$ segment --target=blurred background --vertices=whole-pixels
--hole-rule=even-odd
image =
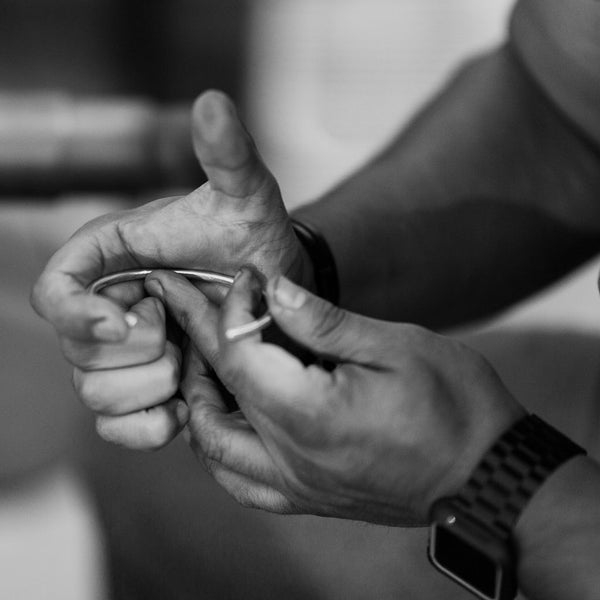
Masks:
[[[180,442],[154,455],[135,454],[100,442],[70,389],[70,370],[61,358],[52,331],[28,308],[29,289],[48,258],[80,225],[99,214],[192,188],[204,181],[191,152],[188,109],[195,96],[209,87],[223,89],[235,99],[265,158],[278,177],[289,208],[316,197],[389,139],[464,58],[501,43],[512,2],[505,0],[273,0],[171,0],[167,3],[154,0],[0,0],[0,416],[0,598],[10,600],[209,599],[321,598],[325,599],[466,598],[465,594],[429,568],[425,557],[426,537],[424,530],[405,531],[308,517],[280,517],[241,509],[209,479]],[[492,322],[459,334],[487,355],[522,402],[597,454],[593,436],[600,420],[594,401],[598,392],[600,307],[595,286],[598,261],[593,261],[565,282]]]

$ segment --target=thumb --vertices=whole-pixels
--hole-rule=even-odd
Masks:
[[[370,357],[369,346],[374,337],[373,332],[374,325],[372,320],[344,310],[312,294],[293,283],[284,276],[279,276],[269,281],[266,294],[271,314],[278,325],[286,334],[319,356],[340,361],[359,362],[368,361]]]
[[[194,104],[192,118],[192,134],[194,150],[204,170],[213,189],[230,196],[241,198],[255,194],[267,183],[275,185],[275,180],[262,161],[252,139],[242,124],[232,101],[222,92],[211,90],[201,95]]]

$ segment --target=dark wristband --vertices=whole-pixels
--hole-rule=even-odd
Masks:
[[[509,538],[518,518],[532,496],[550,475],[567,460],[581,454],[586,454],[585,450],[535,415],[529,415],[512,425],[488,451],[464,487],[452,500],[458,510],[468,512],[471,518],[481,526],[492,530],[500,537]]]
[[[296,235],[310,257],[313,267],[317,294],[321,297],[336,305],[339,303],[339,282],[335,260],[327,242],[321,234],[312,226],[300,221],[292,220],[292,224]]]

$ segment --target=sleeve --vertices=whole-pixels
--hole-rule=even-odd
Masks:
[[[600,0],[518,0],[512,15],[510,25],[510,37],[512,48],[530,74],[547,95],[571,122],[600,150]]]

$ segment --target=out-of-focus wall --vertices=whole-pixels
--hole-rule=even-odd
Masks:
[[[256,0],[252,5],[246,86],[248,113],[263,155],[278,176],[289,207],[313,198],[369,156],[396,133],[409,118],[462,61],[501,42],[505,35],[506,21],[513,0],[482,2],[475,0],[306,0]]]
[[[169,107],[181,103],[190,105],[196,94],[206,87],[218,87],[239,98],[245,26],[244,2],[199,0],[53,0],[0,0],[0,321],[0,598],[8,600],[103,600],[111,586],[105,567],[107,550],[96,516],[96,500],[82,483],[80,461],[94,436],[89,414],[80,407],[70,387],[70,368],[61,357],[53,330],[36,316],[29,305],[29,290],[48,258],[84,222],[102,213],[139,202],[132,187],[126,195],[114,182],[99,181],[98,176],[115,176],[136,164],[147,170],[137,178],[147,198],[166,194],[152,188],[154,161],[138,158],[160,153],[167,161],[182,155],[168,150],[190,144],[189,129]],[[159,120],[162,149],[152,149],[155,114]],[[111,188],[112,195],[89,194],[88,183],[95,189]],[[8,168],[26,175],[8,180]],[[75,161],[68,163],[68,150],[75,150]],[[84,170],[85,177],[69,170]]]
[[[0,0],[0,90],[29,90],[50,89],[89,95],[139,95],[163,101],[192,100],[203,88],[218,87],[237,97],[240,91],[245,27],[245,3],[234,0],[172,0],[165,2],[158,0],[36,0]]]
[[[150,191],[155,196],[160,194],[159,188],[183,190],[202,184],[203,176],[192,154],[189,127],[189,109],[195,96],[209,87],[221,88],[237,100],[241,94],[245,41],[246,3],[227,0],[217,3],[206,0],[175,0],[167,3],[156,0],[87,0],[27,1],[0,0],[0,143],[0,196],[20,195],[53,196],[68,191]]]
[[[14,600],[42,598],[49,600],[103,600],[105,593],[104,553],[101,533],[96,521],[93,503],[67,457],[79,455],[90,430],[89,417],[79,405],[70,386],[70,369],[61,356],[54,331],[36,316],[29,304],[29,292],[33,281],[51,254],[81,223],[115,207],[113,202],[66,200],[54,202],[3,198],[0,204],[0,386],[0,598]]]

